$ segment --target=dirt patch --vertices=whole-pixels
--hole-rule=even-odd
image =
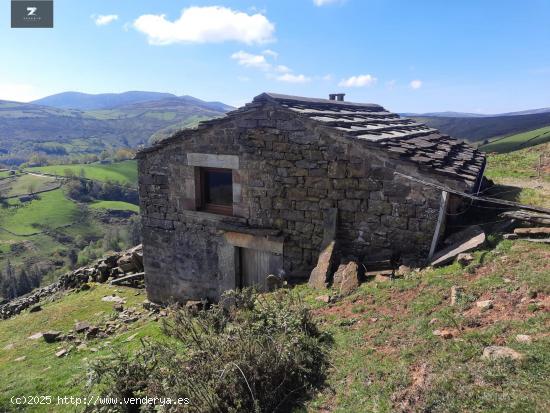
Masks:
[[[395,393],[392,397],[394,411],[399,412],[406,412],[417,411],[419,407],[424,403],[426,395],[429,389],[431,376],[429,367],[427,363],[424,363],[412,366],[410,374],[411,374],[411,385],[404,389]]]

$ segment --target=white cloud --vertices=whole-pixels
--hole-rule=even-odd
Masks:
[[[365,74],[363,75],[352,76],[346,79],[341,80],[338,85],[345,87],[364,87],[373,85],[377,82],[377,78],[369,74]]]
[[[10,83],[8,84],[0,84],[0,100],[7,100],[19,102],[28,102],[34,100],[40,97],[37,92],[32,85],[24,84],[20,84]]]
[[[276,72],[281,73],[290,73],[292,70],[288,67],[284,65],[277,65],[274,69]]]
[[[180,17],[173,22],[166,19],[166,15],[142,15],[134,21],[134,28],[148,36],[148,43],[156,45],[166,45],[176,43],[219,43],[227,41],[235,41],[248,44],[272,42],[275,26],[262,14],[258,13],[250,15],[246,13],[219,6],[209,6],[207,7],[190,7],[183,10]]]
[[[231,58],[237,61],[239,65],[251,68],[255,68],[263,70],[270,70],[272,66],[271,64],[267,62],[266,58],[262,55],[257,55],[245,52],[241,50],[232,54]]]
[[[264,71],[267,79],[274,79],[282,82],[293,83],[305,83],[311,81],[311,78],[302,74],[294,74],[292,69],[282,64],[276,65],[267,59],[268,58],[275,59],[278,54],[270,49],[262,51],[262,54],[253,54],[241,50],[232,54],[231,58],[237,61],[238,64],[248,68],[258,69]]]
[[[317,6],[319,7],[327,5],[341,2],[343,0],[313,0],[313,3]]]
[[[289,83],[306,83],[308,82],[312,79],[302,74],[297,74],[287,73],[276,77],[276,80]]]
[[[264,55],[269,56],[275,59],[278,57],[278,53],[270,49],[265,49],[267,50],[263,50],[262,53]]]
[[[410,83],[410,87],[415,90],[420,89],[422,86],[423,82],[420,80],[412,80]]]
[[[114,14],[109,14],[111,15],[92,15],[92,18],[97,26],[102,26],[107,25],[117,20],[118,20],[118,15]]]

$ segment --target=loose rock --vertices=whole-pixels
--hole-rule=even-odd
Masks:
[[[483,301],[478,301],[476,302],[476,306],[482,310],[488,310],[492,308],[493,308],[493,300],[481,300]]]
[[[525,343],[528,344],[532,342],[532,340],[531,336],[522,334],[518,334],[517,336],[516,334],[516,341],[521,343]]]
[[[350,294],[358,288],[360,283],[359,279],[358,270],[358,266],[355,262],[351,261],[349,263],[340,265],[337,271],[334,275],[334,279],[333,286],[339,290],[340,295],[345,296]]]
[[[468,253],[459,253],[457,257],[457,262],[463,267],[467,266],[468,265],[474,260],[474,256],[472,254]]]
[[[57,331],[48,331],[43,333],[42,332],[42,336],[47,343],[52,343],[58,341],[61,335],[61,332]]]
[[[443,329],[439,330],[439,329],[433,331],[433,335],[435,335],[441,337],[445,339],[450,339],[453,337],[453,333],[451,331]]]
[[[484,349],[483,353],[482,358],[488,360],[495,360],[508,358],[514,360],[520,360],[524,358],[524,355],[508,347],[500,346],[489,346]]]
[[[77,333],[82,333],[89,329],[90,328],[90,324],[86,321],[81,321],[83,322],[78,322],[75,324],[74,331]]]

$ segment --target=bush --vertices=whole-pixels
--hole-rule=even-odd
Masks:
[[[204,412],[286,412],[310,396],[313,391],[323,383],[327,364],[326,351],[330,337],[320,333],[313,322],[309,311],[297,296],[288,290],[281,290],[269,296],[260,296],[248,290],[226,294],[220,304],[194,314],[184,308],[177,309],[164,325],[165,333],[175,341],[169,344],[145,344],[136,356],[119,355],[109,360],[102,360],[93,366],[91,376],[96,387],[104,397],[152,397],[189,398],[189,406],[180,406],[181,411]],[[152,406],[117,406],[118,411],[154,411]],[[94,407],[100,411],[107,407]]]

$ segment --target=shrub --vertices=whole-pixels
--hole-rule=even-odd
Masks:
[[[319,332],[308,310],[297,295],[287,290],[281,290],[269,296],[261,296],[246,290],[225,295],[220,304],[194,314],[184,308],[176,309],[164,326],[165,333],[175,341],[169,344],[146,344],[133,358],[123,355],[101,361],[92,367],[93,382],[103,397],[152,397],[189,398],[190,404],[181,411],[204,412],[286,412],[307,398],[324,380],[327,365],[326,352],[331,337]],[[119,407],[120,411],[138,411],[138,406]],[[141,411],[149,411],[149,406],[141,406]]]

